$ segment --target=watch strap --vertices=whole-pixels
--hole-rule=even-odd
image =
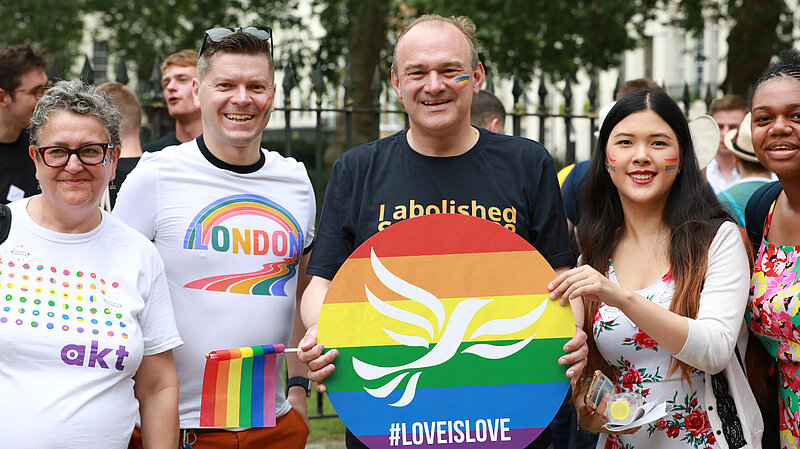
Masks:
[[[300,376],[294,376],[289,378],[287,384],[287,390],[294,386],[299,386],[304,388],[308,392],[310,392],[312,388],[312,383],[310,379]]]

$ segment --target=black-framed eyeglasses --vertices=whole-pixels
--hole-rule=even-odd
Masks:
[[[219,27],[206,30],[202,45],[198,55],[202,55],[205,49],[207,41],[209,40],[216,43],[220,42],[222,39],[238,31],[249,34],[263,41],[268,41],[269,51],[270,55],[272,55],[272,37],[273,33],[271,28],[266,26],[245,26],[243,27]]]
[[[66,166],[72,154],[75,154],[83,165],[98,165],[105,161],[108,149],[113,149],[114,145],[110,143],[88,143],[75,148],[70,148],[56,145],[52,146],[36,147],[45,165],[55,168]]]
[[[25,89],[19,88],[13,89],[13,92],[18,92],[33,95],[38,99],[45,95],[46,91],[51,87],[49,84],[44,86],[37,86],[29,89]]]

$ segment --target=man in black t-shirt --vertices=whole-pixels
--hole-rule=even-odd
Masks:
[[[35,52],[29,47],[23,45],[7,46],[0,49],[0,203],[5,204],[37,193],[38,182],[35,177],[35,167],[29,155],[29,134],[27,130],[35,105],[47,89],[48,81],[45,71],[45,51]]]
[[[467,17],[422,16],[407,27],[397,40],[391,76],[392,83],[409,116],[410,129],[348,151],[335,162],[327,189],[321,219],[307,273],[313,276],[302,299],[302,318],[309,330],[301,344],[300,360],[309,365],[311,379],[320,382],[334,370],[332,363],[338,352],[334,349],[322,356],[322,346],[316,344],[316,325],[323,298],[335,274],[353,250],[370,237],[393,223],[422,214],[459,213],[484,218],[512,230],[531,243],[559,273],[568,268],[571,260],[564,215],[552,158],[540,144],[524,138],[504,136],[470,126],[471,98],[480,90],[485,76],[484,68],[478,59],[473,24]],[[584,366],[587,351],[585,333],[581,329],[563,348],[568,353],[558,360],[563,365],[571,365],[566,374],[576,381]],[[365,447],[348,431],[347,446]],[[582,307],[577,307],[576,321],[580,330],[582,323]],[[323,384],[318,384],[318,391],[325,391]]]

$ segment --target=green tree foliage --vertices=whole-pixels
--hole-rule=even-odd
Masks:
[[[453,15],[467,15],[475,22],[483,60],[488,62],[496,72],[505,75],[517,74],[523,81],[529,81],[542,72],[548,73],[555,79],[573,77],[580,68],[590,73],[616,66],[623,51],[636,47],[637,36],[656,4],[656,0],[588,0],[564,1],[534,0],[522,3],[499,0],[465,0],[455,3],[442,0],[412,0],[412,4],[422,13],[433,12],[446,16]]]
[[[82,18],[86,0],[2,0],[0,8],[0,45],[26,44],[35,49],[47,48],[50,56],[55,56],[57,65],[63,78],[68,74],[79,54],[78,48],[82,38],[84,28]]]
[[[349,0],[316,0],[315,4],[320,13],[320,22],[325,29],[326,35],[318,49],[317,58],[320,70],[327,79],[335,83],[343,80],[346,74],[340,63],[345,57],[349,71],[348,84],[353,87],[349,91],[348,105],[356,109],[368,109],[374,107],[375,97],[373,82],[378,68],[379,83],[385,83],[389,73],[382,62],[386,60],[388,52],[387,27],[389,20],[396,12],[392,0],[353,1]],[[377,120],[374,114],[356,113],[353,117],[353,145],[373,141],[377,136]],[[344,135],[340,132],[334,138],[334,142],[325,158],[331,161],[345,150]]]
[[[205,30],[214,27],[225,26],[262,25],[289,27],[299,25],[299,18],[293,15],[297,8],[298,0],[274,0],[269,2],[244,0],[122,0],[111,2],[104,0],[85,0],[90,9],[100,14],[102,25],[110,30],[109,49],[112,53],[125,56],[127,60],[137,62],[139,79],[147,79],[151,73],[156,56],[162,58],[180,49],[191,48],[199,50]],[[285,37],[279,36],[275,54],[278,67],[290,59],[293,55],[280,52],[283,45],[287,43]],[[243,17],[250,22],[242,23]]]
[[[746,96],[758,78],[768,65],[772,56],[778,53],[781,48],[791,48],[791,34],[794,21],[789,19],[784,0],[743,0],[735,10],[735,23],[728,38],[729,51],[727,57],[727,75],[722,87],[727,91]]]

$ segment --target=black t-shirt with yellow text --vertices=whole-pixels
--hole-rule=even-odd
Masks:
[[[307,273],[331,280],[353,250],[377,232],[394,223],[415,216],[440,213],[466,214],[490,220],[515,232],[535,247],[554,268],[570,265],[571,261],[565,217],[553,160],[543,146],[529,139],[498,134],[480,129],[480,137],[475,146],[463,154],[451,157],[431,157],[417,153],[408,144],[405,131],[349,150],[335,162],[327,188],[321,217]]]

